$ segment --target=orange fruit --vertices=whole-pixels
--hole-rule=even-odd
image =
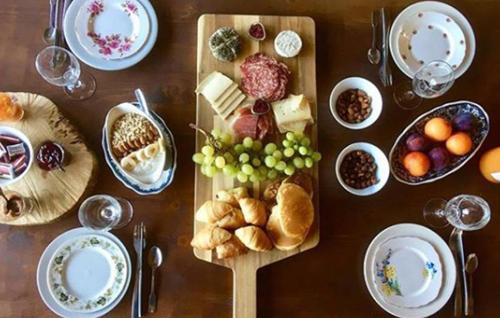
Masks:
[[[427,155],[421,152],[410,152],[404,157],[403,161],[403,165],[412,176],[419,177],[425,175],[429,170],[431,166],[431,163]]]
[[[449,121],[445,119],[440,117],[430,119],[425,125],[424,130],[425,135],[431,139],[435,141],[445,141],[449,138],[452,133],[452,126]]]
[[[459,132],[454,134],[450,137],[448,139],[446,142],[446,147],[450,153],[451,153],[458,156],[462,156],[468,153],[472,150],[473,144],[472,140],[468,134],[463,132]]]
[[[480,160],[479,165],[480,170],[483,176],[489,181],[495,183],[500,183],[500,147],[497,147],[490,150],[483,154]]]

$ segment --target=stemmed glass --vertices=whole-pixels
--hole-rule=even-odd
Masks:
[[[76,57],[70,52],[63,48],[55,46],[49,46],[40,51],[36,57],[35,65],[38,72],[46,81],[53,85],[63,87],[66,94],[73,99],[82,100],[90,97],[94,94],[96,87],[96,82],[93,76],[90,74],[81,70],[80,65]]]
[[[133,208],[130,202],[122,198],[115,197],[108,195],[101,194],[99,195],[95,195],[88,198],[83,202],[79,209],[79,213],[78,215],[80,223],[85,227],[97,230],[107,231],[111,229],[118,229],[127,225],[131,220],[133,216]]]
[[[421,67],[415,74],[411,82],[404,82],[396,86],[393,93],[393,97],[398,106],[404,109],[413,109],[417,107],[421,104],[423,98],[429,99],[441,96],[451,88],[454,82],[455,78],[454,70],[449,64],[444,61],[439,60],[435,60]]]
[[[432,226],[437,227],[444,227],[450,224],[456,228],[461,230],[468,231],[477,230],[482,228],[489,222],[491,215],[490,207],[486,201],[478,196],[462,194],[463,195],[458,195],[448,201],[441,199],[433,199],[427,202],[423,210],[424,219]]]

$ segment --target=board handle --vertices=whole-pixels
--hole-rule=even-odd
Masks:
[[[256,296],[257,288],[257,274],[255,269],[251,270],[235,267],[233,270],[233,318],[256,318],[257,304],[257,294]]]

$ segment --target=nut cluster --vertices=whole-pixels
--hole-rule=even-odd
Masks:
[[[116,120],[113,124],[111,142],[114,154],[120,159],[126,156],[132,152],[143,148],[155,142],[159,138],[159,134],[156,128],[144,117],[135,113],[127,113]]]
[[[338,113],[343,120],[349,123],[359,123],[365,120],[370,115],[372,111],[371,102],[371,98],[367,94],[367,93],[360,89],[349,89],[340,94],[337,100],[336,107]]]
[[[363,189],[378,183],[377,177],[376,176],[377,166],[371,154],[361,150],[356,150],[347,154],[341,164],[340,171],[341,176],[345,183],[349,186],[356,189]]]

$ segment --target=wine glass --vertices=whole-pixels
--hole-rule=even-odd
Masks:
[[[462,194],[463,195],[458,195],[448,201],[441,199],[433,199],[427,202],[423,210],[424,219],[432,226],[437,227],[444,227],[450,224],[456,228],[466,231],[478,230],[482,228],[490,221],[491,213],[490,207],[486,201],[478,196]]]
[[[78,216],[80,222],[84,227],[96,230],[109,231],[107,230],[121,228],[127,225],[131,220],[133,216],[133,208],[130,202],[124,199],[103,194],[99,194],[90,197],[85,200],[80,207]]]
[[[55,46],[49,46],[40,51],[36,57],[35,65],[38,72],[46,81],[53,85],[63,87],[66,94],[73,99],[82,100],[90,97],[94,94],[96,87],[96,82],[93,76],[90,74],[81,70],[80,65],[76,57],[70,52],[63,48]]]
[[[404,82],[396,86],[393,93],[394,100],[402,109],[413,109],[417,107],[421,104],[423,98],[430,99],[440,97],[451,88],[455,79],[455,75],[452,67],[444,61],[436,60],[428,63],[420,68],[415,74],[411,82]]]

